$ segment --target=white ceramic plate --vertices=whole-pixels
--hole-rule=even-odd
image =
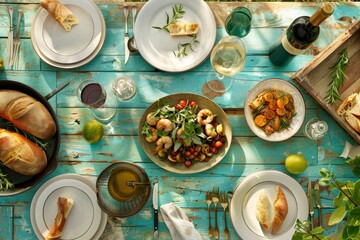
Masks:
[[[294,227],[297,219],[303,221],[307,219],[308,215],[308,203],[306,195],[299,183],[289,176],[281,172],[272,170],[253,173],[240,182],[235,189],[230,205],[230,215],[234,227],[239,236],[243,239],[263,239],[290,240],[295,230]],[[265,191],[270,201],[271,205],[275,197],[277,185],[280,185],[286,197],[288,204],[288,214],[278,233],[275,236],[270,233],[264,233],[259,223],[256,218],[255,211],[258,199],[263,190]]]
[[[33,47],[39,56],[47,63],[54,66],[64,68],[74,68],[85,64],[94,58],[101,48],[105,40],[106,30],[105,22],[101,12],[93,2],[88,0],[82,0],[76,1],[66,0],[62,2],[78,17],[80,22],[78,25],[74,25],[70,32],[66,32],[56,20],[48,14],[47,10],[41,7],[39,9],[35,16],[31,30],[31,38]]]
[[[63,174],[49,180],[43,185],[39,189],[34,196],[30,208],[30,217],[33,228],[36,234],[39,239],[44,239],[47,235],[54,221],[57,211],[57,200],[59,196],[69,197],[74,200],[74,204],[63,230],[62,239],[84,240],[93,239],[98,239],[101,235],[106,225],[107,219],[107,215],[103,213],[97,203],[97,199],[95,191],[95,185],[87,179],[75,174]]]
[[[302,96],[298,89],[292,84],[284,80],[280,79],[267,79],[259,83],[251,89],[246,98],[244,109],[246,121],[251,130],[259,137],[265,140],[274,142],[281,141],[288,139],[298,132],[304,120],[305,114],[305,104]],[[289,127],[279,132],[275,132],[271,135],[267,136],[263,130],[255,125],[250,106],[249,105],[252,100],[256,99],[257,95],[261,92],[265,90],[271,88],[278,89],[291,94],[294,100],[296,114],[293,118]]]
[[[216,24],[214,16],[208,5],[202,0],[149,0],[143,7],[139,13],[135,24],[134,33],[137,46],[142,57],[149,63],[158,69],[170,72],[180,72],[188,70],[197,66],[206,59],[214,45],[216,37]],[[166,23],[166,12],[171,19],[172,13],[172,7],[176,5],[182,5],[184,9],[185,13],[181,21],[189,23],[196,23],[200,24],[200,29],[197,35],[197,39],[201,42],[197,46],[195,51],[187,50],[188,56],[181,58],[176,57],[173,52],[177,52],[178,44],[189,42],[193,38],[186,36],[172,36],[167,32],[162,30],[154,29],[153,26],[164,26]]]

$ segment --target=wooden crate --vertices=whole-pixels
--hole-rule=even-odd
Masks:
[[[360,143],[360,134],[355,131],[346,121],[339,117],[336,111],[337,107],[340,105],[341,101],[337,101],[334,105],[330,105],[324,100],[328,91],[330,82],[332,81],[331,76],[331,68],[339,59],[339,55],[344,48],[347,48],[348,56],[350,60],[349,64],[346,69],[346,73],[347,79],[346,79],[343,87],[339,90],[340,96],[342,100],[351,94],[356,92],[360,92],[360,20],[350,26],[346,31],[335,40],[326,48],[324,49],[310,62],[293,75],[292,78],[311,94],[323,108],[327,110],[332,117],[358,142]]]

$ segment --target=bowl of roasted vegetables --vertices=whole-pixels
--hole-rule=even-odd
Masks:
[[[166,96],[157,100],[148,107],[142,116],[139,127],[139,140],[144,151],[149,158],[156,164],[166,170],[177,173],[187,174],[205,171],[219,163],[224,157],[230,148],[232,137],[232,132],[230,123],[225,113],[221,107],[214,102],[204,96],[188,93],[179,93]]]
[[[283,141],[293,136],[300,128],[304,120],[305,112],[305,105],[302,95],[294,85],[284,80],[278,79],[267,79],[259,83],[248,93],[245,104],[245,117],[247,123],[254,134],[263,139],[269,141]]]

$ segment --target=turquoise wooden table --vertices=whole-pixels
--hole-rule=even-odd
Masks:
[[[22,82],[36,89],[44,95],[68,80],[71,84],[49,101],[56,112],[60,126],[61,140],[57,169],[31,189],[18,195],[0,198],[0,239],[37,239],[30,221],[30,204],[35,193],[45,181],[60,174],[75,173],[85,177],[95,182],[100,172],[110,164],[117,161],[127,161],[135,163],[144,168],[151,180],[159,177],[159,205],[174,202],[184,210],[204,239],[208,239],[208,218],[204,192],[218,185],[222,191],[232,191],[241,179],[256,171],[271,169],[286,173],[302,185],[305,191],[308,180],[318,180],[320,169],[330,164],[340,179],[357,180],[351,170],[340,156],[346,141],[356,144],[352,138],[307,93],[294,83],[301,90],[306,106],[305,122],[314,117],[322,118],[329,124],[329,131],[323,139],[316,142],[303,137],[303,125],[296,135],[285,141],[276,143],[264,141],[254,135],[246,123],[243,113],[245,98],[249,90],[261,81],[270,78],[279,78],[292,82],[291,76],[344,31],[351,23],[360,18],[360,3],[335,3],[335,10],[332,16],[321,25],[321,35],[312,47],[286,67],[275,67],[270,62],[267,53],[270,46],[280,35],[296,16],[313,14],[321,3],[208,3],[214,13],[217,24],[217,41],[227,34],[224,29],[224,20],[234,7],[247,6],[253,14],[252,29],[244,39],[247,50],[247,58],[244,71],[232,77],[233,83],[232,89],[224,94],[215,94],[206,87],[206,80],[217,79],[208,59],[195,69],[181,73],[169,73],[158,71],[144,60],[140,54],[132,54],[128,63],[124,66],[124,17],[121,5],[109,0],[96,1],[105,19],[107,29],[105,43],[100,52],[91,62],[79,68],[67,70],[52,67],[41,60],[32,47],[30,36],[31,24],[39,5],[37,0],[18,1],[14,0],[0,2],[0,35],[1,51],[0,55],[4,60],[4,68],[0,72],[0,79]],[[137,134],[139,121],[144,111],[152,102],[160,97],[179,92],[191,92],[209,97],[223,108],[227,113],[232,126],[233,136],[231,148],[226,156],[218,165],[204,172],[188,175],[175,174],[164,170],[153,163],[145,154],[141,148]],[[85,141],[82,135],[83,124],[88,120],[93,118],[91,112],[78,101],[75,89],[82,80],[95,79],[108,89],[118,76],[126,76],[132,78],[138,86],[138,91],[133,99],[125,102],[118,102],[116,115],[112,122],[105,126],[105,137],[99,142],[92,145]],[[121,219],[109,218],[101,239],[153,239],[153,213],[151,197],[142,210],[134,216]],[[10,69],[7,63],[7,35],[9,27],[9,20],[7,8],[10,5],[24,11],[21,29],[21,48],[18,70]],[[322,213],[324,225],[327,234],[335,239],[342,225],[330,226],[326,224],[333,209],[332,200],[335,194],[327,188],[321,188],[321,200],[325,207]],[[291,153],[301,153],[308,161],[308,167],[305,172],[295,176],[285,171],[284,158]],[[160,213],[159,220],[160,239],[171,239],[170,234]],[[222,212],[219,216],[220,239],[224,239],[224,222]],[[227,214],[231,239],[239,239]],[[140,9],[144,3],[136,3]],[[133,29],[130,22],[130,36]]]

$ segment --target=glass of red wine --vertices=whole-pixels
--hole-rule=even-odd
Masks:
[[[93,80],[88,80],[81,82],[77,90],[77,94],[79,99],[83,104],[91,109],[93,114],[95,118],[102,122],[110,120],[114,116],[116,112],[116,101],[114,97],[111,93],[107,93],[105,89],[97,82]]]

